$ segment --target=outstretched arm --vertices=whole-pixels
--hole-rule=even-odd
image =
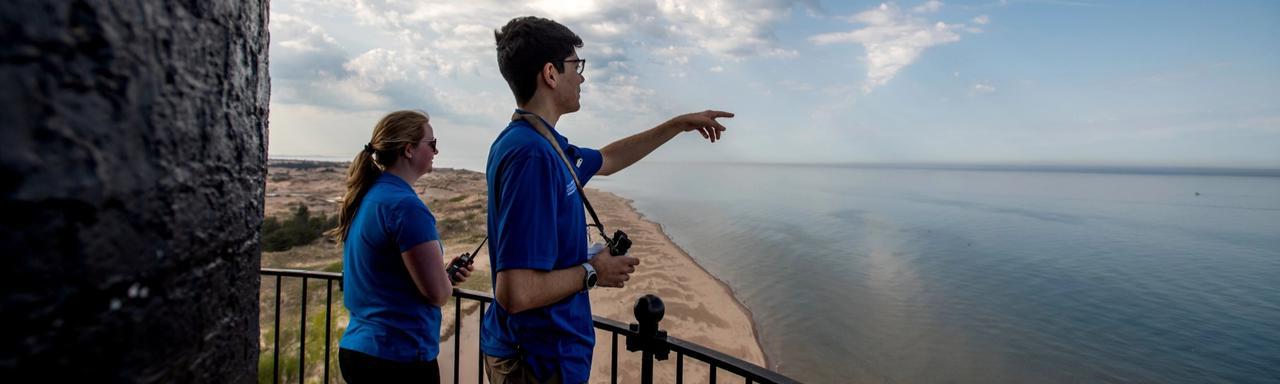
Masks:
[[[635,163],[680,133],[696,130],[705,138],[714,143],[720,138],[721,134],[726,128],[714,119],[721,118],[731,118],[735,114],[723,111],[707,110],[702,112],[686,114],[671,119],[655,127],[645,131],[614,142],[601,149],[601,154],[603,159],[601,167],[597,174],[602,175],[610,175]]]

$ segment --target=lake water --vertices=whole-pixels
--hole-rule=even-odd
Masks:
[[[805,382],[985,383],[994,382],[1157,382],[1161,383],[1280,382],[1280,177],[1263,177],[939,170],[870,169],[849,167],[641,163],[615,176],[592,180],[592,186],[630,197],[641,212],[658,223],[707,270],[728,284],[753,314],[765,352],[774,368]]]

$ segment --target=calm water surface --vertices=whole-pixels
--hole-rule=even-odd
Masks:
[[[774,368],[805,382],[981,383],[994,382],[1158,382],[1163,383],[1280,382],[1280,178],[1264,177],[862,169],[842,167],[641,163],[615,176],[593,180],[592,185],[634,199],[639,210],[658,223],[703,266],[730,286],[752,311],[765,350]]]

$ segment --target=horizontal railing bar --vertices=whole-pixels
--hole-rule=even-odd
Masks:
[[[639,334],[630,330],[629,325],[615,320],[597,316],[593,316],[595,328],[613,332],[626,336],[636,336]]]
[[[800,383],[779,373],[713,349],[669,335],[666,339],[666,344],[681,357],[685,356],[711,364],[713,367],[725,370],[743,377],[750,382],[797,384]],[[342,273],[288,269],[262,268],[261,275],[311,278],[342,281]],[[625,337],[638,336],[637,332],[632,331],[627,323],[598,316],[593,316],[594,328],[606,331]],[[494,298],[489,293],[459,288],[453,288],[453,296],[463,299],[475,300],[484,303],[494,303]]]
[[[677,351],[683,354],[705,362],[716,361],[718,367],[757,382],[790,383],[799,383],[799,382],[776,372],[713,349],[669,335],[666,343],[671,346],[672,351]]]
[[[261,268],[261,274],[265,275],[292,277],[301,277],[342,280],[342,273],[288,269]]]
[[[484,292],[459,288],[453,288],[453,296],[459,297],[461,298],[475,300],[486,303],[490,303],[494,301],[494,297],[489,294]]]

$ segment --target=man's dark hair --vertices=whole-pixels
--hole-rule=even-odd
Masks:
[[[546,63],[552,63],[558,72],[563,73],[565,69],[563,60],[573,54],[575,48],[580,48],[584,45],[582,39],[566,27],[552,20],[531,16],[514,18],[499,30],[495,31],[498,65],[501,72],[516,98],[518,104],[525,104],[532,98],[537,88],[537,75]]]

